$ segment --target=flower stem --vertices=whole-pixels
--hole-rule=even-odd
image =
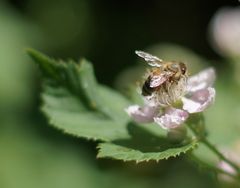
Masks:
[[[237,179],[239,180],[237,176],[221,169],[215,166],[211,165],[210,164],[205,162],[197,157],[197,156],[192,153],[191,152],[190,157],[191,161],[195,162],[196,164],[201,166],[202,167],[216,172],[217,173],[225,174],[226,175],[232,178]]]
[[[220,159],[224,161],[230,165],[232,167],[238,172],[239,175],[240,173],[240,168],[233,162],[225,157],[216,147],[205,138],[204,138],[200,140],[203,144],[209,148],[212,152],[216,154],[219,158]]]
[[[228,164],[234,169],[236,170],[237,174],[235,177],[236,178],[240,178],[240,169],[238,165],[237,165],[233,162],[227,158],[206,138],[207,137],[202,135],[205,135],[200,133],[203,131],[199,131],[198,126],[191,124],[188,125],[188,126],[192,131],[197,138],[201,142],[210,150],[216,155],[218,156],[218,158],[222,160]],[[219,171],[219,170],[220,169],[216,170]],[[199,126],[202,127],[204,126]],[[226,175],[226,172],[225,173]]]

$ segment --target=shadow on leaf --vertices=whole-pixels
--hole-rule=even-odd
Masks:
[[[131,149],[138,150],[145,153],[150,152],[161,152],[170,149],[177,148],[181,147],[186,144],[174,144],[170,143],[166,137],[157,135],[151,132],[145,128],[138,125],[133,122],[130,122],[127,127],[128,131],[131,136],[131,139],[125,139],[117,140],[113,141],[114,144],[126,147]]]

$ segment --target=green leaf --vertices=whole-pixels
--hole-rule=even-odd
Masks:
[[[42,96],[43,103],[42,110],[49,120],[50,124],[57,128],[75,136],[82,137],[89,139],[108,141],[117,139],[130,138],[126,127],[129,118],[123,109],[129,105],[129,101],[119,94],[111,89],[98,84],[94,76],[94,72],[91,64],[84,59],[78,64],[72,61],[67,62],[54,60],[34,50],[28,50],[28,52],[32,58],[39,66],[44,76],[44,84]]]
[[[128,138],[128,133],[125,127],[126,121],[124,122],[119,120],[119,122],[109,119],[96,112],[88,111],[77,97],[74,96],[65,89],[64,88],[52,89],[54,88],[45,87],[45,91],[42,96],[43,102],[42,110],[49,120],[49,123],[55,127],[65,132],[73,135],[79,137],[83,137],[88,139],[101,140],[107,141],[115,139]],[[99,93],[104,92],[111,91],[105,91],[104,87],[99,87]],[[108,93],[108,97],[109,95],[112,93]],[[112,109],[116,111],[118,109]]]
[[[190,150],[197,146],[197,142],[195,141],[182,146],[173,147],[173,146],[166,147],[162,150],[158,152],[157,151],[153,152],[144,152],[140,150],[134,149],[130,147],[118,145],[111,143],[102,143],[98,145],[99,150],[98,157],[101,158],[111,158],[126,161],[133,161],[140,162],[153,160],[158,161],[163,159],[167,159],[170,157],[174,157],[178,156],[182,153],[185,153]]]
[[[159,127],[154,124],[142,127],[138,125],[131,123],[128,116],[123,110],[131,103],[118,93],[108,88],[97,83],[92,66],[89,62],[83,59],[77,64],[71,60],[67,62],[53,60],[42,54],[32,50],[28,50],[29,54],[39,65],[44,77],[44,84],[42,96],[43,103],[42,110],[48,118],[50,124],[66,133],[82,138],[111,142],[99,144],[100,150],[99,157],[110,157],[123,160],[133,160],[138,162],[142,161],[166,159],[172,156],[174,157],[193,148],[197,143],[191,140],[179,145],[173,145],[163,136],[167,133],[162,131]]]
[[[194,140],[190,140],[180,144],[173,144],[169,142],[166,138],[150,131],[143,127],[138,126],[140,125],[129,124],[128,127],[129,132],[133,137],[130,139],[115,140],[114,142],[108,143],[100,143],[98,146],[99,151],[98,155],[99,159],[104,157],[126,161],[134,161],[139,162],[148,161],[152,160],[157,161],[164,159],[168,159],[170,157],[175,157],[192,149],[196,147],[199,141]]]
[[[36,122],[32,123],[28,121],[20,119],[15,116],[7,121],[1,122],[0,133],[0,172],[1,176],[0,187],[7,188],[66,188],[75,188],[79,187],[90,188],[108,188],[112,187],[117,188],[127,187],[134,188],[150,188],[148,186],[166,188],[174,187],[183,188],[189,187],[200,188],[215,188],[208,177],[198,173],[184,160],[170,161],[171,165],[166,165],[162,163],[156,164],[147,164],[133,165],[129,164],[121,165],[107,161],[96,160],[92,151],[88,144],[77,144],[72,142],[68,142],[64,139],[55,139],[54,137],[48,138],[49,134],[43,134],[37,131],[36,126]],[[187,176],[188,181],[185,180]]]

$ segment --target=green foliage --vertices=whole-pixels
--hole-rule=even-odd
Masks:
[[[82,102],[77,97],[70,94],[66,89],[62,88],[54,89],[47,87],[45,87],[45,91],[42,96],[44,102],[42,108],[43,111],[49,119],[50,123],[51,124],[67,133],[71,134],[75,136],[82,137],[89,139],[108,141],[110,140],[128,138],[128,133],[124,127],[125,123],[119,120],[119,122],[115,121],[112,119],[107,118],[100,113],[99,112],[87,110]],[[99,87],[99,91],[102,91],[108,93],[109,91]]]
[[[39,66],[43,74],[44,83],[42,97],[43,103],[42,110],[47,117],[50,124],[66,133],[79,137],[108,142],[99,144],[99,157],[109,157],[126,161],[143,161],[167,159],[188,151],[196,146],[197,142],[192,140],[182,144],[176,145],[169,143],[162,133],[161,129],[155,125],[149,125],[142,127],[138,125],[131,123],[129,118],[123,110],[132,103],[114,90],[98,84],[94,76],[92,64],[83,58],[78,64],[71,60],[65,62],[61,60],[57,61],[46,56],[34,50],[28,50],[29,54],[32,58]]]
[[[159,145],[155,147],[155,151],[148,152],[130,148],[131,147],[116,145],[118,144],[108,143],[103,143],[99,145],[99,152],[98,157],[103,158],[101,157],[105,157],[126,161],[133,161],[140,162],[153,160],[158,161],[163,159],[167,159],[170,157],[174,157],[178,156],[182,153],[186,153],[188,150],[192,149],[197,145],[197,141],[194,141],[187,144],[176,146],[164,144]],[[158,150],[160,151],[156,151],[156,147]]]
[[[45,77],[44,91],[42,95],[43,103],[42,110],[48,117],[51,124],[67,133],[72,134],[79,137],[83,137],[89,139],[108,141],[110,140],[128,138],[128,133],[125,127],[129,117],[124,113],[123,109],[129,105],[129,102],[122,96],[110,89],[100,85],[98,85],[93,75],[92,65],[85,60],[81,60],[79,65],[70,60],[67,64],[62,61],[57,62],[33,50],[28,50],[30,55],[39,65]]]
[[[31,63],[26,63],[29,59],[24,53],[25,46],[33,45],[37,47],[39,36],[32,24],[25,20],[23,15],[19,14],[12,9],[3,2],[5,1],[1,1],[0,12],[0,53],[0,105],[0,109],[8,115],[10,111],[24,111],[21,109],[28,107],[32,101],[33,79],[30,79],[33,71],[33,67]]]
[[[36,131],[36,127],[44,125],[39,125],[35,122],[31,122],[17,118],[2,122],[0,129],[0,167],[0,188],[59,188],[77,188],[81,187],[86,188],[110,188],[114,186],[116,188],[128,187],[133,188],[145,188],[154,187],[169,188],[173,187],[184,188],[188,187],[201,188],[215,188],[214,183],[209,177],[201,175],[184,161],[180,160],[170,161],[171,165],[166,165],[163,163],[154,163],[140,164],[136,167],[135,165],[126,165],[122,166],[117,163],[107,162],[96,160],[93,151],[85,144],[73,142],[68,137],[60,137],[63,139],[56,139],[56,133],[50,136],[44,134],[40,130]],[[189,178],[189,181],[184,181],[185,176]]]

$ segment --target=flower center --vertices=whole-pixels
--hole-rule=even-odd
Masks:
[[[157,106],[164,106],[162,107],[169,106],[182,106],[181,100],[182,96],[184,96],[186,92],[187,84],[187,77],[184,75],[182,75],[177,81],[169,80],[168,80],[162,84],[159,88],[150,95],[145,97],[148,102],[152,105]]]

